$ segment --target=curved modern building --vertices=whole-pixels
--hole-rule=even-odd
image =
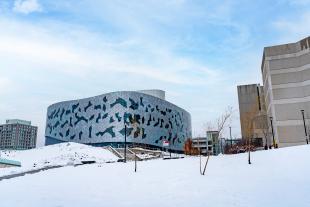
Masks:
[[[183,151],[185,139],[192,137],[191,126],[191,118],[189,113],[183,109],[165,100],[165,92],[160,90],[145,90],[143,91],[126,91],[114,92],[88,98],[56,103],[48,107],[46,129],[45,134],[46,140],[45,144],[47,145],[70,141],[97,146],[104,146],[109,145],[116,146],[124,144],[125,132],[125,124],[126,126],[127,143],[146,145],[150,147],[161,148],[163,140],[168,140],[170,143],[169,149],[180,152]]]

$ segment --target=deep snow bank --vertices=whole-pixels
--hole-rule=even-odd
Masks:
[[[48,166],[62,165],[63,166],[77,164],[84,160],[94,160],[98,163],[110,162],[117,161],[118,158],[109,151],[105,149],[98,147],[94,147],[82,144],[69,142],[67,143],[57,144],[29,150],[18,151],[12,150],[1,151],[1,157],[4,158],[20,161],[22,165],[21,169],[16,167],[12,168],[8,168],[0,169],[0,176],[14,173],[28,171],[28,170],[40,168]]]

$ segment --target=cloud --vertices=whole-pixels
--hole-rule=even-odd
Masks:
[[[171,102],[181,103],[178,99],[186,97],[186,91],[182,91],[182,88],[203,87],[222,83],[220,71],[215,70],[190,58],[175,54],[170,45],[158,45],[157,40],[143,39],[138,36],[129,36],[116,41],[100,33],[92,32],[91,29],[69,24],[49,21],[45,22],[30,23],[26,21],[6,18],[1,18],[0,23],[0,28],[7,28],[0,33],[0,56],[3,60],[0,64],[1,73],[12,79],[20,84],[19,98],[23,99],[23,104],[15,101],[15,97],[7,94],[0,111],[3,115],[9,117],[12,112],[6,109],[10,107],[20,110],[14,112],[17,116],[32,120],[38,120],[40,128],[39,134],[40,140],[43,136],[45,122],[40,120],[45,116],[46,107],[53,102],[89,96],[111,91],[156,88],[183,94],[183,96],[176,97],[172,94],[168,99],[177,98]],[[4,88],[12,84],[6,79],[0,79]],[[183,107],[187,109],[185,100]]]
[[[8,78],[4,77],[0,77],[0,92],[2,92],[6,90],[9,86],[10,81],[9,80]]]
[[[37,1],[38,0],[15,0],[14,4],[13,11],[19,13],[28,14],[34,12],[38,12],[42,11],[42,7],[41,6]]]
[[[0,75],[0,95],[4,95],[10,93],[11,90],[12,92],[13,85],[12,81],[7,77],[3,76],[1,77]]]
[[[63,27],[57,26],[52,29],[43,29],[51,27],[42,25],[39,27],[26,23],[22,23],[11,20],[1,20],[0,26],[8,29],[0,35],[0,52],[4,55],[10,55],[20,60],[36,65],[47,71],[50,70],[50,65],[55,67],[51,70],[56,70],[64,72],[73,76],[94,72],[101,73],[123,73],[145,77],[150,79],[168,83],[188,85],[197,85],[210,83],[216,81],[219,76],[218,71],[213,70],[190,59],[173,54],[170,49],[162,46],[156,46],[148,43],[144,43],[143,40],[126,40],[124,44],[120,43],[114,43],[94,34],[90,34],[85,30],[66,25]],[[144,45],[145,53],[141,53],[140,48],[136,52],[130,48],[138,48],[140,45]],[[70,35],[57,35],[61,31],[67,31],[63,33]],[[76,37],[73,40],[72,36]]]
[[[308,36],[309,36],[310,32],[310,26],[309,28],[310,22],[310,11],[306,11],[295,17],[288,19],[281,19],[274,22],[273,21],[273,26],[280,32],[280,36],[279,40],[282,42],[295,42]]]
[[[291,3],[293,5],[306,5],[310,4],[310,0],[288,0],[290,4]]]
[[[186,0],[137,1],[105,1],[101,0],[93,1],[74,1],[52,0],[44,2],[44,10],[49,11],[43,16],[24,16],[21,20],[17,14],[15,19],[12,14],[0,18],[0,28],[7,28],[0,33],[0,56],[2,60],[0,64],[1,72],[20,84],[19,97],[23,102],[15,101],[16,97],[6,95],[4,106],[16,109],[15,115],[27,119],[36,120],[40,127],[39,137],[43,138],[46,108],[49,104],[64,100],[86,97],[116,90],[131,90],[153,88],[165,89],[169,95],[168,100],[184,108],[192,113],[194,132],[198,130],[204,132],[200,124],[208,119],[212,120],[227,105],[231,105],[235,96],[235,80],[247,80],[249,71],[246,64],[229,73],[235,60],[239,56],[248,61],[242,53],[249,45],[251,35],[249,29],[232,18],[233,8],[232,1],[226,1],[219,4],[215,1],[202,2],[198,5]],[[5,110],[0,108],[0,113],[8,117],[12,114]],[[218,58],[221,68],[217,67],[213,57]],[[239,73],[241,67],[246,68],[245,72]],[[40,4],[38,11],[42,11]],[[21,3],[26,1],[15,1]]]

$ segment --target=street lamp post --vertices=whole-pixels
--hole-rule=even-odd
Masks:
[[[268,146],[267,141],[268,143],[267,136],[265,136],[265,141],[266,143],[264,148],[266,149],[264,150],[268,150]]]
[[[230,131],[230,136],[231,146],[232,148],[233,140],[232,142],[231,130],[231,126],[229,127]]]
[[[304,129],[306,140],[307,145],[308,143],[307,132],[306,127],[304,115],[304,110],[301,110],[301,112],[303,120]]]
[[[134,154],[134,156],[135,160],[134,158],[135,164],[135,170],[133,171],[137,172],[137,156],[135,152]]]
[[[124,139],[125,137],[124,142],[124,161],[126,164],[126,155],[127,141],[126,139],[127,135],[127,127],[125,123],[125,135]]]
[[[225,138],[221,138],[222,152],[224,154],[225,154],[225,150],[226,144]],[[223,145],[224,142],[224,147]]]
[[[273,146],[275,149],[275,140],[274,136],[273,123],[273,117],[270,117],[271,128],[272,132],[273,140]]]
[[[126,151],[127,145],[127,127],[125,117],[125,115],[123,119],[124,123],[124,163],[126,163],[126,153],[127,149]]]
[[[249,136],[248,143],[248,164],[251,164],[251,158],[250,154],[251,148],[251,143],[250,142],[251,138]]]

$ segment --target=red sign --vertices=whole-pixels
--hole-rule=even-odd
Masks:
[[[163,140],[162,144],[164,145],[162,146],[169,146],[169,141],[167,140]]]

